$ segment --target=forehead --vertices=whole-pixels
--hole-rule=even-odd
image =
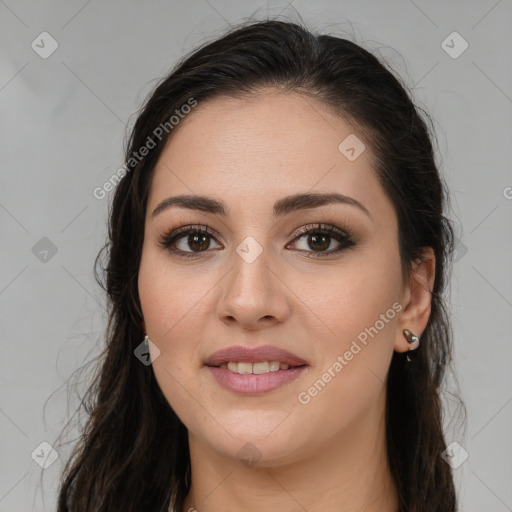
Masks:
[[[373,156],[368,144],[355,160],[351,160],[338,148],[345,140],[363,143],[363,135],[355,135],[356,128],[318,101],[300,94],[270,90],[244,98],[220,97],[199,104],[175,128],[157,163],[154,173],[148,206],[148,211],[167,196],[181,194],[201,194],[220,198],[232,208],[254,206],[259,208],[268,203],[269,210],[276,200],[285,195],[308,192],[336,192],[353,197],[380,215],[390,215],[392,206],[381,188],[373,169]],[[360,152],[363,145],[355,148]]]

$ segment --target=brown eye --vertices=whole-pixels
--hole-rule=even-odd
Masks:
[[[309,246],[315,250],[324,251],[329,248],[331,237],[323,234],[314,234],[308,236],[308,242]]]
[[[189,234],[186,243],[194,252],[200,252],[209,248],[210,243],[210,239],[208,235],[200,234]]]
[[[316,258],[331,255],[340,252],[345,249],[356,245],[351,236],[346,232],[340,229],[335,226],[322,224],[318,224],[311,226],[304,226],[295,240],[305,239],[303,246],[297,250],[307,253],[308,257]],[[338,242],[338,247],[332,250],[327,251],[333,241]]]
[[[196,257],[210,248],[211,240],[215,239],[213,235],[209,231],[207,227],[199,226],[183,227],[173,231],[168,234],[163,236],[159,243],[159,245],[175,255],[186,257]]]

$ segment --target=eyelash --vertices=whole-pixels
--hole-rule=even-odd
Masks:
[[[299,251],[308,253],[307,258],[317,259],[339,253],[356,245],[350,229],[342,230],[332,225],[320,223],[310,224],[300,228],[292,242],[310,234],[323,234],[339,242],[342,245],[337,249],[326,252],[320,252],[299,250]],[[185,226],[168,232],[162,235],[158,241],[159,246],[167,250],[178,257],[193,259],[200,257],[205,251],[195,252],[183,251],[179,249],[171,249],[171,246],[178,240],[182,238],[186,235],[199,234],[207,235],[215,239],[214,233],[206,226],[199,225],[195,226]]]

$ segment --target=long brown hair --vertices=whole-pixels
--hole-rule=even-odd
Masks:
[[[143,338],[142,315],[137,286],[143,241],[146,206],[153,170],[163,147],[175,129],[168,120],[192,99],[200,104],[216,96],[240,97],[268,87],[298,92],[335,109],[346,120],[353,123],[376,157],[376,176],[395,207],[398,220],[400,257],[405,281],[411,277],[412,263],[421,256],[422,247],[433,247],[436,259],[430,318],[410,364],[403,354],[395,352],[390,366],[387,387],[386,435],[390,466],[398,487],[400,512],[455,512],[457,499],[451,469],[441,456],[446,447],[443,431],[441,393],[447,366],[452,362],[452,336],[448,312],[442,297],[454,251],[454,232],[446,213],[449,197],[435,161],[433,123],[428,114],[414,104],[406,86],[379,59],[356,43],[338,36],[313,34],[301,24],[272,20],[243,23],[212,42],[204,44],[177,64],[170,74],[158,84],[139,113],[127,142],[125,171],[116,188],[110,208],[108,241],[95,259],[95,277],[108,295],[109,314],[105,348],[98,358],[98,370],[81,403],[89,418],[63,471],[58,500],[58,512],[105,512],[126,511],[165,512],[170,505],[180,512],[191,483],[187,430],[165,399],[157,383],[151,366],[144,365],[133,355]],[[139,149],[148,144],[150,137],[154,145],[142,158]]]

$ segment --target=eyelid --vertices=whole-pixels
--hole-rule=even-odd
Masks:
[[[352,228],[348,227],[344,229],[328,223],[322,222],[313,222],[305,225],[297,229],[294,233],[294,237],[293,241],[303,236],[304,235],[314,231],[331,233],[339,235],[339,236],[352,237]]]
[[[158,244],[164,248],[167,249],[170,244],[190,233],[197,233],[206,234],[215,239],[219,238],[222,239],[222,237],[208,226],[200,224],[186,224],[176,228],[170,227],[164,230],[163,234],[158,236]]]

